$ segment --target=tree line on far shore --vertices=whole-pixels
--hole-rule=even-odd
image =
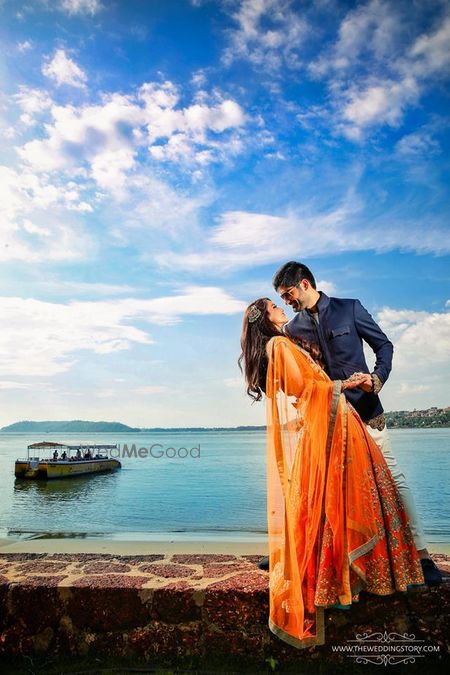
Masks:
[[[450,407],[444,408],[433,407],[426,410],[403,411],[389,412],[385,413],[387,426],[391,428],[429,428],[450,427]]]
[[[133,427],[117,422],[75,420],[65,421],[31,421],[27,420],[14,423],[0,429],[0,432],[33,433],[114,433],[185,432],[214,431],[218,432],[233,431],[239,432],[248,431],[264,431],[266,426],[209,427],[182,427],[172,428],[164,427],[142,428]],[[403,411],[385,412],[387,426],[391,428],[429,428],[450,427],[450,407],[444,408],[433,407],[426,410]]]

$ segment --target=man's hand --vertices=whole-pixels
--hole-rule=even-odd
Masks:
[[[373,383],[372,378],[370,374],[360,373],[357,374],[363,376],[358,385],[359,388],[366,392],[372,392],[373,390]]]

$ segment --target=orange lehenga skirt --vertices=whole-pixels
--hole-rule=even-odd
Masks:
[[[269,360],[266,388],[267,406],[267,505],[269,548],[269,587],[270,599],[269,628],[278,637],[297,648],[324,644],[324,607],[346,608],[358,600],[361,589],[381,596],[407,590],[408,586],[424,583],[423,573],[401,498],[381,451],[368,433],[360,418],[341,393],[341,382],[332,380],[304,351],[282,336],[271,339],[267,347]]]

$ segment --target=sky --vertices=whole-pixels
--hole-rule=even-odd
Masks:
[[[322,291],[332,296],[358,298],[395,344],[393,370],[381,394],[386,411],[449,405],[449,145],[450,3],[439,0],[370,0],[366,2],[278,0],[0,0],[0,426],[20,420],[114,420],[135,426],[229,426],[264,423],[264,403],[250,404],[237,364],[243,309],[258,296],[277,297],[270,280],[286,260],[300,260],[310,266]]]

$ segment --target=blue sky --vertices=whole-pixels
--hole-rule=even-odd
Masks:
[[[274,271],[287,259],[303,260],[313,269],[321,289],[332,295],[359,298],[395,343],[394,369],[382,395],[386,410],[448,405],[449,349],[449,143],[450,3],[441,1],[304,2],[284,0],[180,0],[144,2],[95,0],[0,0],[0,154],[0,266],[2,330],[0,337],[0,425],[23,419],[105,419],[141,426],[228,426],[263,423],[265,406],[249,404],[236,364],[243,308],[261,294],[276,298],[270,284]]]

